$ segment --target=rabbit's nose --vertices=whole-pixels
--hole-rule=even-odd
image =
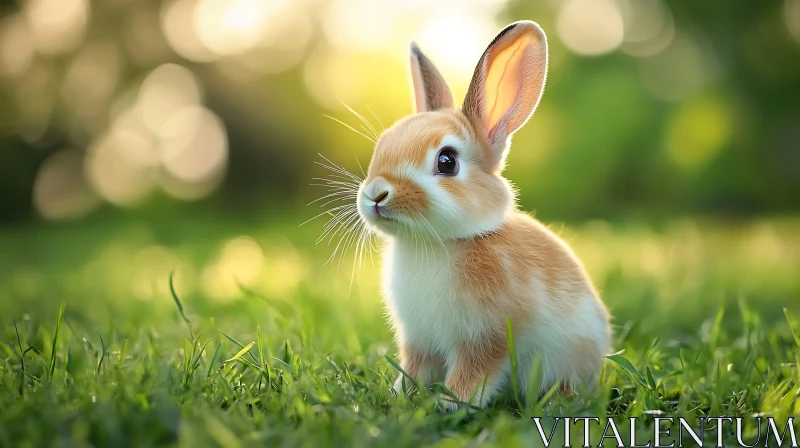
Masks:
[[[374,200],[376,204],[380,204],[382,201],[388,197],[389,193],[388,191],[384,191],[380,193],[379,192],[378,196],[373,199]]]
[[[391,184],[382,177],[376,177],[371,183],[364,193],[369,200],[374,201],[375,205],[384,205],[391,200],[393,191]]]

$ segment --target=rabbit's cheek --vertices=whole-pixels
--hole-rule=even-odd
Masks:
[[[391,176],[386,176],[386,178],[391,184],[394,190],[394,194],[390,202],[386,204],[387,210],[393,214],[401,214],[412,219],[416,217],[421,216],[428,211],[429,205],[427,194],[423,188],[417,183],[407,178],[403,178]]]

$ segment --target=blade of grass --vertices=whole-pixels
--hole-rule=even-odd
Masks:
[[[543,412],[542,407],[538,406],[539,397],[542,387],[543,376],[542,365],[543,358],[541,352],[537,351],[531,364],[527,386],[526,395],[526,417],[540,416]]]
[[[387,355],[385,357],[390,364],[394,367],[406,378],[419,390],[420,390],[417,380],[410,375],[395,361]],[[403,381],[402,384],[404,393],[406,392],[405,381]]]
[[[211,376],[214,364],[218,356],[219,352],[221,348],[222,343],[221,339],[220,341],[219,339],[215,345],[215,349],[211,359],[209,362],[208,367],[206,378],[212,377]]]
[[[51,382],[55,372],[56,362],[57,346],[60,330],[62,320],[65,307],[65,303],[63,301],[60,306],[56,322],[53,339],[50,361],[48,369],[48,376]]]
[[[786,319],[788,324],[795,343],[800,349],[800,329],[797,328],[798,324],[794,320],[793,316],[789,312],[787,308],[783,308],[784,315]],[[800,368],[800,366],[797,367]]]
[[[638,382],[645,388],[649,388],[649,386],[644,379],[640,373],[633,365],[630,361],[620,354],[616,353],[611,355],[607,355],[606,358],[612,361],[616,364],[621,367],[627,372]]]
[[[260,325],[257,325],[257,349],[262,368],[264,369],[261,371],[267,375],[263,376],[262,374],[262,378],[265,379],[269,384],[269,375],[264,353],[264,348],[261,331]]]
[[[226,360],[223,364],[238,360],[239,359],[243,356],[249,352],[249,351],[255,344],[254,342],[250,342],[232,357]]]
[[[192,323],[191,322],[186,315],[184,311],[184,308],[175,290],[174,285],[174,276],[175,272],[174,271],[170,274],[169,281],[169,286],[171,295],[175,303],[180,315],[187,326],[189,330],[191,339],[194,339]]]
[[[124,366],[124,361],[127,355],[128,341],[129,340],[125,339],[121,348],[119,358],[119,368],[123,368]]]
[[[518,362],[516,354],[515,343],[513,333],[512,319],[508,317],[506,328],[507,344],[510,358],[511,368],[511,381],[512,391],[519,410],[525,410],[521,402],[518,384]]]
[[[100,339],[101,343],[101,350],[100,357],[96,370],[95,374],[99,376],[102,366],[102,365],[107,353],[106,347],[101,333],[100,332],[96,330]]]
[[[15,319],[13,319],[14,326],[18,343],[19,351],[20,349],[21,372],[19,390],[19,394],[23,395],[24,391],[25,371],[25,366],[24,359],[26,351],[23,351],[21,342],[21,338],[19,333],[17,324]]]
[[[227,333],[223,331],[219,332],[223,335],[230,341],[236,345],[241,348],[245,348],[245,344],[244,344],[232,336]],[[257,363],[258,361],[252,353],[249,353],[249,354],[253,360],[253,361]]]

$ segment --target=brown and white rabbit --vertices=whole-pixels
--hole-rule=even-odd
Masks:
[[[434,65],[412,44],[410,58],[416,113],[399,121],[379,136],[366,178],[358,190],[357,205],[362,220],[387,241],[383,255],[383,289],[400,350],[401,367],[410,375],[424,380],[426,385],[439,380],[463,402],[484,407],[509,381],[511,371],[506,332],[507,320],[512,318],[517,356],[520,391],[525,389],[534,355],[541,353],[544,391],[559,381],[563,392],[594,381],[610,343],[609,315],[581,264],[566,243],[536,220],[517,209],[514,190],[501,175],[511,135],[528,120],[541,98],[547,73],[547,46],[545,32],[533,21],[518,21],[504,28],[488,46],[478,63],[461,110],[455,108],[451,92]],[[403,393],[402,374],[395,384],[395,391]],[[447,409],[457,408],[456,402],[445,401]]]

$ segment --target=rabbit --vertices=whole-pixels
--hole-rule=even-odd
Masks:
[[[445,409],[485,407],[510,383],[511,369],[506,323],[511,319],[517,359],[519,390],[525,391],[535,355],[541,354],[542,394],[558,382],[562,393],[572,394],[580,384],[593,385],[610,344],[609,314],[583,267],[568,245],[547,227],[517,208],[514,188],[501,176],[512,134],[526,122],[536,108],[544,89],[548,64],[546,34],[534,21],[518,21],[507,26],[493,39],[478,62],[461,109],[455,108],[453,96],[441,75],[415,43],[411,44],[410,67],[415,113],[399,121],[379,136],[365,179],[359,186],[355,205],[365,225],[384,240],[382,256],[382,290],[399,349],[400,367],[427,387],[440,381],[461,401],[442,400]],[[401,372],[393,387],[397,395],[415,389]]]

